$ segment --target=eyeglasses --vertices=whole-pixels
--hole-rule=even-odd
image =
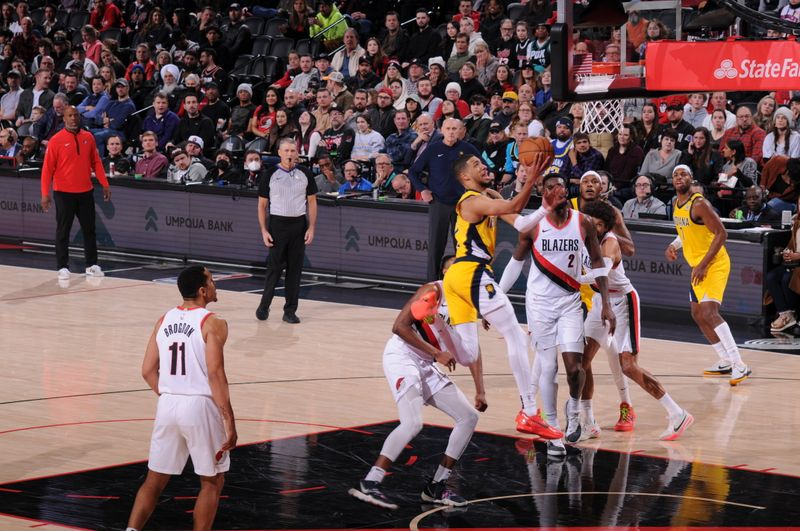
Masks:
[[[646,183],[636,183],[635,187],[638,188],[650,188],[651,186],[652,185],[648,182],[644,182]]]
[[[382,162],[377,162],[376,165],[381,166],[390,166],[391,164],[392,163]]]

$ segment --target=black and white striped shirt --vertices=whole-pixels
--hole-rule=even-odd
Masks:
[[[307,168],[297,165],[287,170],[279,164],[267,171],[259,186],[259,196],[269,199],[269,215],[288,217],[300,217],[306,215],[307,207],[307,196],[316,194],[318,190],[312,173]]]

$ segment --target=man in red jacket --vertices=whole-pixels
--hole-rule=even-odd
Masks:
[[[41,205],[46,213],[54,200],[56,208],[57,228],[55,244],[59,280],[68,280],[70,275],[68,251],[69,237],[74,218],[76,214],[83,232],[86,275],[98,277],[103,276],[102,270],[97,263],[97,247],[95,229],[95,210],[91,177],[92,169],[103,188],[104,201],[109,201],[111,194],[108,181],[92,134],[80,128],[80,115],[75,107],[69,105],[64,113],[65,128],[51,137],[46,151],[41,176],[41,186],[42,192]],[[50,193],[51,185],[53,190],[53,198],[51,201]]]

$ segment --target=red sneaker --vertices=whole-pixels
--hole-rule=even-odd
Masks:
[[[563,437],[563,433],[549,425],[541,416],[539,410],[534,416],[528,416],[521,409],[516,418],[516,428],[518,432],[537,435],[544,439],[559,439]]]
[[[615,431],[623,431],[621,432],[633,431],[636,418],[635,412],[633,408],[630,404],[624,402],[620,404],[620,414],[619,419],[614,428]]]

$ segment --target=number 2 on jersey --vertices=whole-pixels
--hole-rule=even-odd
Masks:
[[[171,366],[170,375],[177,375],[178,353],[180,351],[181,361],[181,375],[186,376],[185,352],[185,343],[173,342],[169,347],[171,354]]]

